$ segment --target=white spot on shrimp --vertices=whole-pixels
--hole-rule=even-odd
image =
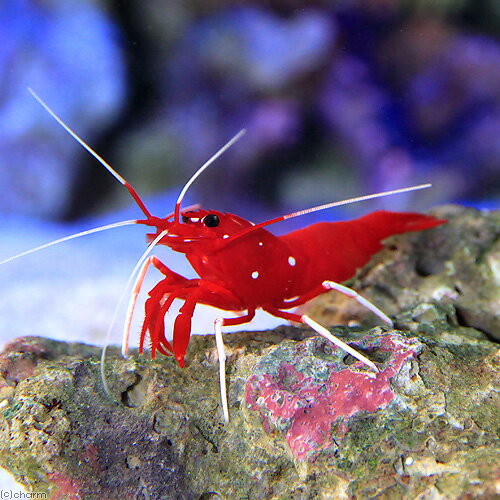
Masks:
[[[258,244],[261,248],[263,246],[263,242],[259,242]]]
[[[224,234],[222,238],[225,239],[229,238],[229,235],[228,234]]]
[[[288,262],[291,267],[292,265],[292,267],[296,265],[296,260],[293,256],[289,256],[288,258]]]
[[[191,220],[190,218],[191,222],[195,223],[199,222],[200,219],[198,218],[191,218]]]
[[[259,277],[259,273],[258,271],[254,271],[251,276],[253,279],[257,279]]]

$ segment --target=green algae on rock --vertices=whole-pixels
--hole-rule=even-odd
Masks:
[[[4,392],[0,416],[0,463],[33,491],[48,491],[55,498],[147,497],[154,498],[200,498],[212,492],[224,498],[330,498],[418,496],[435,492],[457,498],[464,494],[487,495],[495,492],[495,453],[500,452],[496,426],[499,420],[498,381],[498,352],[490,341],[467,338],[455,343],[452,330],[432,339],[394,331],[345,332],[349,341],[381,364],[377,390],[370,392],[366,370],[334,347],[300,329],[282,327],[279,332],[228,334],[230,424],[223,425],[220,413],[214,338],[194,336],[188,366],[181,370],[171,358],[151,361],[139,355],[125,360],[112,356],[107,371],[115,402],[104,396],[99,377],[99,348],[33,338],[21,339],[6,347],[0,362]],[[275,345],[278,334],[296,338]],[[264,377],[278,377],[274,388]]]

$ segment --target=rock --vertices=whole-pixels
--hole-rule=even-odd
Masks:
[[[1,360],[2,394],[0,429],[0,463],[33,491],[45,491],[57,498],[148,498],[215,498],[350,498],[418,496],[439,493],[449,498],[493,495],[498,443],[498,356],[493,342],[459,336],[451,329],[431,338],[376,328],[368,332],[335,331],[380,364],[381,372],[374,378],[360,364],[325,341],[297,328],[283,327],[274,332],[227,334],[230,423],[223,426],[219,401],[215,347],[213,337],[193,336],[187,368],[181,369],[169,358],[150,360],[138,355],[124,361],[115,354],[107,361],[106,374],[114,399],[105,396],[100,380],[98,348],[34,338],[19,339],[6,348]]]
[[[452,205],[436,208],[431,213],[439,218],[447,219],[448,223],[438,229],[392,237],[387,240],[385,249],[380,252],[358,274],[351,286],[391,316],[396,317],[396,325],[412,331],[430,333],[427,329],[439,319],[443,325],[449,323],[465,334],[476,336],[483,332],[487,336],[500,339],[500,211],[483,211]],[[354,301],[345,299],[339,294],[330,293],[319,297],[309,305],[308,312],[323,324],[346,324],[354,318],[364,324],[374,324],[377,320]]]
[[[226,334],[230,422],[224,425],[221,413],[215,343],[213,336],[192,336],[184,370],[170,358],[149,359],[136,353],[125,361],[113,347],[104,366],[111,397],[105,394],[100,376],[100,348],[27,336],[11,342],[0,356],[0,464],[32,491],[49,493],[52,498],[281,498],[491,498],[500,492],[498,469],[500,407],[498,346],[491,339],[492,330],[479,331],[457,312],[476,283],[485,291],[477,305],[476,318],[493,318],[480,326],[494,324],[495,316],[488,293],[494,289],[496,215],[449,207],[438,210],[451,221],[438,229],[394,239],[354,280],[360,291],[391,313],[396,311],[397,329],[336,327],[331,330],[374,361],[381,371],[376,375],[367,371],[361,363],[305,328],[281,327],[271,331]],[[342,312],[342,304],[327,303],[324,320]],[[361,323],[371,318],[359,315]]]

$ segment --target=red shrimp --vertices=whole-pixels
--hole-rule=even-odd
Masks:
[[[294,217],[350,203],[430,187],[427,184],[359,197],[310,208],[257,224],[252,223],[234,214],[202,209],[181,209],[181,204],[186,192],[196,178],[242,135],[243,131],[237,135],[200,168],[182,189],[172,214],[164,218],[156,217],[151,214],[133,187],[53,113],[41,99],[32,92],[35,97],[59,123],[126,187],[146,218],[133,221],[151,227],[155,230],[146,236],[151,246],[136,267],[138,272],[131,297],[124,330],[122,352],[127,355],[130,325],[137,297],[149,266],[153,265],[164,277],[150,292],[145,304],[145,317],[140,336],[140,352],[143,352],[146,336],[150,338],[152,358],[159,352],[165,355],[172,354],[182,368],[190,338],[192,317],[197,304],[204,304],[226,311],[239,312],[241,316],[228,318],[221,316],[214,325],[219,362],[222,409],[225,421],[229,419],[225,378],[225,352],[222,337],[222,326],[245,324],[253,319],[257,308],[277,317],[308,325],[318,333],[337,345],[377,372],[375,364],[336,337],[309,317],[288,311],[322,294],[334,289],[355,299],[392,327],[392,321],[381,310],[351,289],[339,283],[353,276],[382,246],[381,241],[393,234],[424,230],[447,222],[424,214],[378,211],[348,222],[317,223],[281,236],[275,236],[263,227]],[[155,244],[166,245],[173,250],[184,254],[200,278],[188,279],[172,271],[156,257],[147,255]],[[164,317],[176,298],[183,301],[173,327],[173,338],[170,342],[165,335]]]

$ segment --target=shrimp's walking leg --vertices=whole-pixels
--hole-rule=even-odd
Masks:
[[[174,355],[180,366],[184,366],[184,358],[191,333],[191,321],[196,304],[203,304],[227,310],[245,310],[239,299],[229,290],[215,283],[203,280],[199,280],[195,289],[185,290],[182,297],[186,301],[180,309],[174,324],[173,343]],[[219,362],[219,371],[221,398],[224,419],[227,423],[229,419],[225,373],[225,365],[226,357],[222,335],[222,327],[238,325],[251,321],[255,314],[255,309],[248,309],[245,315],[235,318],[218,318],[214,323],[217,350]]]
[[[392,328],[393,322],[386,314],[365,298],[360,295],[353,289],[332,281],[324,281],[321,285],[310,292],[291,301],[285,301],[279,306],[286,309],[287,309],[301,305],[314,298],[320,294],[332,290],[337,291],[349,297],[354,299],[359,303],[371,311]]]
[[[130,332],[132,319],[138,297],[146,275],[148,268],[152,264],[168,278],[170,278],[173,284],[185,284],[188,280],[180,275],[172,271],[166,266],[155,256],[149,256],[144,262],[144,263],[140,269],[132,290],[125,319],[122,340],[122,354],[125,358],[128,354]]]
[[[325,281],[322,285],[325,289],[330,290],[335,290],[349,297],[355,299],[359,303],[371,311],[391,327],[393,327],[393,323],[391,319],[383,312],[373,304],[365,298],[360,295],[354,290],[350,288],[335,282],[331,281]]]
[[[149,293],[149,297],[145,303],[145,316],[142,328],[140,333],[139,350],[142,354],[144,345],[146,333],[149,331],[151,346],[151,355],[154,360],[157,350],[166,356],[174,352],[172,345],[166,340],[164,322],[165,316],[173,302],[176,298],[180,299],[184,299],[198,287],[199,280],[196,279],[190,280],[180,277],[184,281],[184,285],[172,284],[171,277],[166,277],[155,286]],[[189,330],[187,334],[189,339]]]
[[[319,334],[371,368],[373,371],[378,373],[378,369],[374,363],[351,347],[333,335],[324,327],[316,322],[306,315],[300,315],[279,310],[278,308],[266,307],[264,310],[275,316],[300,323],[308,325]]]
[[[375,364],[367,358],[333,335],[324,327],[316,322],[306,315],[301,315],[301,322],[309,326],[318,333],[345,351],[371,368],[375,373],[379,371]]]
[[[220,394],[225,423],[229,422],[229,416],[227,394],[225,371],[226,354],[224,347],[222,331],[222,326],[232,326],[245,323],[251,321],[255,315],[255,309],[250,309],[246,315],[238,318],[219,318],[214,321],[216,343],[219,363]]]

